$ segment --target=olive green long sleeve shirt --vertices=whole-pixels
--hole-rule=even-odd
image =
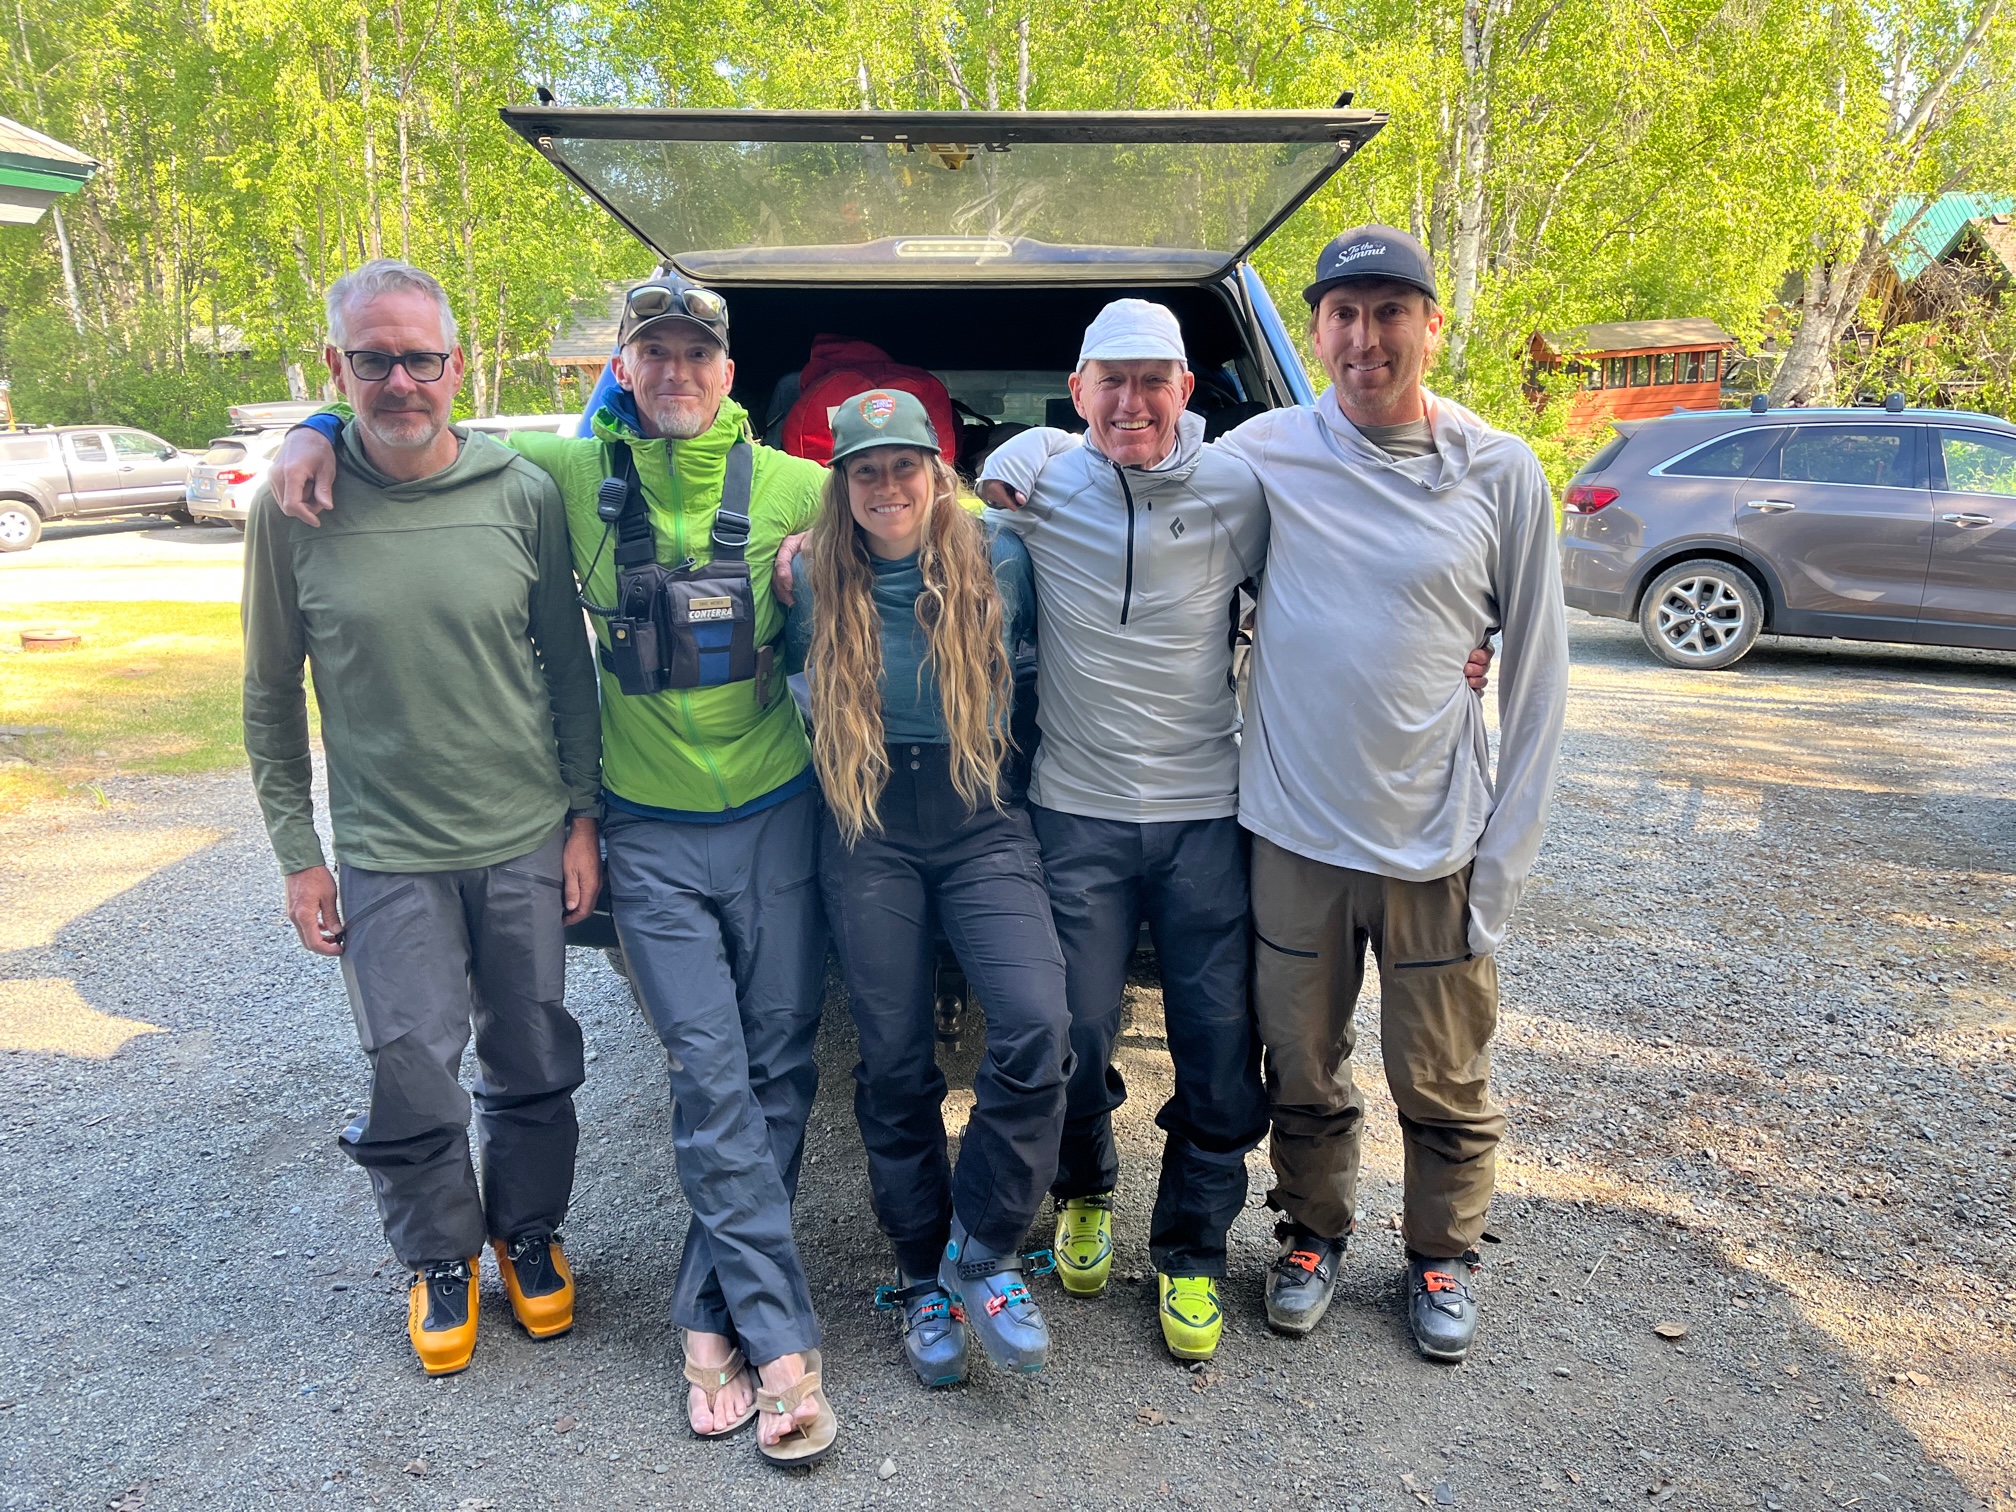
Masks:
[[[595,671],[572,576],[567,521],[559,491],[545,472],[481,433],[462,433],[457,461],[435,475],[407,483],[387,478],[367,460],[351,425],[339,444],[334,508],[313,528],[282,514],[268,490],[259,490],[248,520],[243,604],[245,739],[255,787],[281,868],[289,874],[324,862],[313,819],[304,665],[311,667],[327,758],[334,847],[339,862],[392,872],[460,870],[492,865],[532,850],[570,813],[593,812],[599,795],[599,720]]]

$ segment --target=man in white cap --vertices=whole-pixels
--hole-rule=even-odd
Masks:
[[[1087,331],[1069,388],[1087,427],[1085,443],[1051,458],[1036,477],[1006,465],[1027,501],[997,517],[1027,545],[1035,571],[1038,617],[1038,745],[1029,797],[1065,963],[1074,1055],[1055,1196],[1057,1273],[1070,1294],[1098,1296],[1112,1270],[1111,1205],[1120,1170],[1110,1122],[1127,1089],[1112,1061],[1130,958],[1145,919],[1159,956],[1175,1090],[1156,1117],[1167,1136],[1150,1234],[1164,1342],[1178,1359],[1210,1359],[1222,1330],[1217,1284],[1226,1273],[1226,1232],[1246,1201],[1245,1157],[1268,1129],[1258,1036],[1248,997],[1247,844],[1237,821],[1239,704],[1231,681],[1230,605],[1265,560],[1268,521],[1260,488],[1247,464],[1204,446],[1202,418],[1185,410],[1194,385],[1176,316],[1159,304],[1129,298],[1106,305]]]

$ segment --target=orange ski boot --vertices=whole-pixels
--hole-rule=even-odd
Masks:
[[[477,1276],[480,1257],[429,1265],[416,1274],[409,1295],[408,1336],[426,1373],[432,1377],[457,1373],[467,1368],[473,1355],[478,1325]]]
[[[517,1322],[534,1341],[560,1337],[572,1329],[575,1287],[558,1235],[535,1230],[509,1241],[492,1239],[492,1247]]]

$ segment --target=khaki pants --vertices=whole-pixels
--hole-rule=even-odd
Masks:
[[[1431,882],[1408,882],[1313,861],[1255,836],[1252,863],[1256,1003],[1272,1117],[1271,1158],[1277,1182],[1269,1202],[1312,1231],[1327,1238],[1349,1234],[1354,1221],[1364,1105],[1350,1066],[1356,1039],[1354,1016],[1368,942],[1378,960],[1382,1006],[1381,1035],[1387,1082],[1398,1109],[1405,1155],[1404,1236],[1411,1253],[1437,1259],[1454,1258],[1476,1247],[1495,1182],[1495,1155],[1506,1121],[1489,1093],[1490,1045],[1498,1014],[1495,960],[1470,956],[1467,934],[1469,869]]]

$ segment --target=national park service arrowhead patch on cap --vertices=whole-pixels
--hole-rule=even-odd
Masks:
[[[859,412],[866,423],[878,430],[884,429],[895,414],[896,400],[890,392],[877,390],[864,394],[858,402]]]

